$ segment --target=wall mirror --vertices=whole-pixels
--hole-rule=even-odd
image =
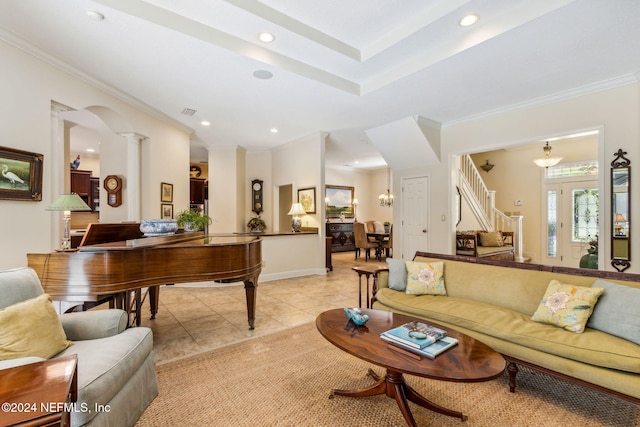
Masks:
[[[611,263],[613,267],[620,272],[624,271],[630,267],[630,249],[631,245],[630,238],[630,205],[631,184],[630,175],[630,161],[624,157],[627,153],[620,149],[614,155],[615,157],[611,164],[611,191],[612,199],[611,204],[612,208],[611,217]]]

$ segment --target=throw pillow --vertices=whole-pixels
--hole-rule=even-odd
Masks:
[[[504,243],[502,233],[499,231],[492,232],[479,232],[480,242],[480,246],[493,247],[504,246]]]
[[[640,345],[640,316],[638,316],[638,307],[640,307],[640,289],[609,282],[602,280],[597,280],[593,286],[601,287],[605,289],[588,321],[587,326],[633,342]]]
[[[532,320],[543,323],[561,327],[566,330],[577,333],[582,333],[589,318],[600,295],[604,292],[604,288],[584,287],[567,284],[563,284],[556,280],[551,280],[540,304],[538,308],[532,317]]]
[[[389,269],[388,287],[395,290],[402,291],[406,291],[407,281],[407,271],[405,261],[391,258],[387,258],[388,269]]]
[[[406,293],[414,295],[446,295],[444,275],[444,262],[427,263],[410,261],[406,261],[407,279]]]
[[[55,310],[48,294],[43,294],[38,297],[17,303],[0,310],[0,359],[12,359],[30,356],[36,356],[48,359],[70,346],[71,342],[67,340],[59,317]]]

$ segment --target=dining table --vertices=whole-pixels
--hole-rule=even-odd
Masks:
[[[367,239],[373,240],[378,244],[375,250],[376,258],[380,262],[382,258],[383,248],[383,244],[388,240],[390,236],[390,232],[366,232]]]

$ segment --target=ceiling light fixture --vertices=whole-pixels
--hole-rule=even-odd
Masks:
[[[262,32],[258,34],[258,40],[259,40],[265,43],[270,43],[274,41],[275,40],[275,36],[271,33],[267,32]]]
[[[269,72],[271,71],[263,70],[256,70],[253,74],[253,76],[259,79],[264,79],[262,80],[270,79],[273,77],[273,73]]]
[[[547,140],[546,145],[543,149],[545,156],[544,158],[537,159],[533,160],[536,165],[546,168],[557,165],[562,159],[562,157],[553,157],[555,158],[550,157],[551,148]]]
[[[390,173],[390,169],[391,168],[387,167],[387,191],[385,195],[385,193],[381,193],[378,197],[379,203],[381,207],[391,207],[393,206],[394,196],[390,191],[391,182]]]
[[[210,126],[210,122],[208,121],[201,121],[201,125],[204,126]]]
[[[463,27],[467,27],[472,25],[476,23],[479,19],[479,16],[474,14],[469,14],[465,16],[459,21],[459,25]]]
[[[271,127],[270,132],[276,134],[274,133],[278,133],[278,129],[276,128],[272,128]]]
[[[87,16],[91,19],[95,21],[100,21],[104,20],[104,15],[96,10],[88,9],[86,11]]]

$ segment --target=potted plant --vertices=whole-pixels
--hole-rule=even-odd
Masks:
[[[389,233],[390,231],[391,223],[387,221],[386,220],[383,224],[385,231],[385,233]]]
[[[260,216],[256,216],[256,217],[251,218],[247,224],[247,228],[248,228],[250,232],[263,232],[266,228],[266,223]]]
[[[185,209],[187,210],[180,211],[176,216],[178,226],[183,227],[185,231],[199,231],[204,230],[204,228],[212,222],[211,218],[207,215],[201,213],[197,211],[193,211],[189,209]]]

